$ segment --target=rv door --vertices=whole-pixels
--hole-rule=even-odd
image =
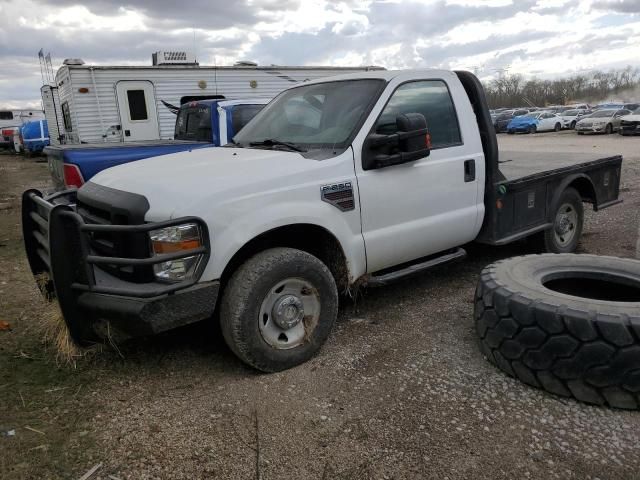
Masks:
[[[145,140],[154,140],[160,138],[159,132],[159,128],[153,84],[148,81],[120,81],[116,85],[118,103],[121,122],[122,136],[125,142]]]

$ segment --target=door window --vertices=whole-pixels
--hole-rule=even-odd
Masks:
[[[130,120],[132,121],[147,120],[148,116],[144,90],[127,90],[127,96],[129,108]]]
[[[396,116],[408,113],[421,113],[426,118],[429,131],[431,135],[432,147],[434,149],[462,144],[461,135],[454,105],[448,88],[444,81],[437,80],[410,82],[402,85],[396,89],[377,121],[375,127],[375,132],[381,134],[392,134],[397,132],[396,121]]]

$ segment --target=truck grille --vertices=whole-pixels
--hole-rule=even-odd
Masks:
[[[96,185],[89,182],[79,192],[78,199],[76,205],[76,211],[87,224],[102,225],[134,225],[144,223],[142,213],[130,210],[126,207],[131,198],[141,197],[130,193]],[[110,257],[147,258],[151,257],[149,240],[147,233],[97,232],[91,232],[88,236],[91,250],[97,255]],[[102,265],[101,267],[109,273],[124,280],[139,283],[154,281],[153,266],[130,266]],[[135,202],[131,205],[135,208]]]

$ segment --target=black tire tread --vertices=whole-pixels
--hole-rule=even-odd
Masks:
[[[510,259],[490,264],[482,271],[476,291],[474,318],[481,351],[489,361],[508,374],[530,385],[560,396],[572,397],[583,402],[623,409],[640,409],[640,315],[631,319],[626,314],[600,314],[587,310],[572,309],[527,297],[526,293],[516,291],[496,276],[496,266]]]

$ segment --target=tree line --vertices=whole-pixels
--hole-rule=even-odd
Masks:
[[[613,98],[625,101],[640,100],[640,74],[640,68],[628,66],[623,69],[615,69],[607,71],[595,71],[585,74],[577,74],[569,77],[552,80],[526,79],[520,74],[502,75],[485,85],[485,91],[490,108],[525,106],[536,106],[559,105],[577,102],[595,103]]]

